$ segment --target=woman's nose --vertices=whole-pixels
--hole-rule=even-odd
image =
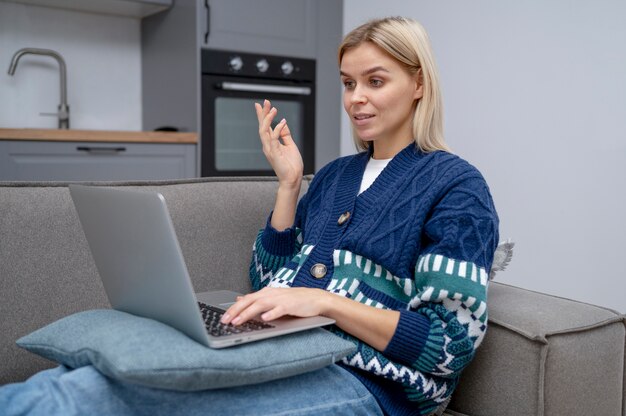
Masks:
[[[351,98],[351,102],[354,103],[363,103],[367,101],[366,95],[365,95],[363,90],[359,87],[356,87],[353,91]]]

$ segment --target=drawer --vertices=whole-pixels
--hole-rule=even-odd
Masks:
[[[196,144],[126,143],[96,142],[61,142],[0,140],[0,180],[9,181],[104,181],[127,180],[162,180],[196,177]]]

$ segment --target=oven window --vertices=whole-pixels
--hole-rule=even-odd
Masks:
[[[215,102],[215,143],[216,169],[221,171],[236,170],[271,170],[271,166],[267,161],[262,151],[262,147],[258,133],[258,123],[254,107],[254,102],[263,102],[258,98],[244,98],[218,97]],[[302,151],[301,141],[303,136],[302,132],[303,116],[303,106],[302,102],[283,100],[272,100],[272,105],[278,109],[278,114],[273,123],[272,128],[283,118],[287,120],[292,136],[298,148]]]

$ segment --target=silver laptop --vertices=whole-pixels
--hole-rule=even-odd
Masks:
[[[235,327],[220,324],[219,320],[223,312],[234,303],[239,293],[228,291],[207,292],[195,294],[164,198],[160,193],[154,192],[76,185],[69,185],[69,189],[105,290],[111,304],[114,309],[153,319],[176,328],[201,344],[214,348],[222,348],[331,324],[336,321],[323,317],[300,318],[286,317],[266,323],[258,320]]]

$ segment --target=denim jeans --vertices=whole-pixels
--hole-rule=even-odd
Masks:
[[[195,392],[178,392],[149,388],[117,381],[104,376],[91,365],[73,370],[62,366],[40,372],[24,382],[6,385],[0,388],[0,414],[9,416],[24,415],[147,415],[151,416],[168,415],[228,415],[279,415],[284,416],[379,415],[383,414],[375,399],[357,379],[338,365],[332,365],[319,370],[292,377],[255,385]]]

